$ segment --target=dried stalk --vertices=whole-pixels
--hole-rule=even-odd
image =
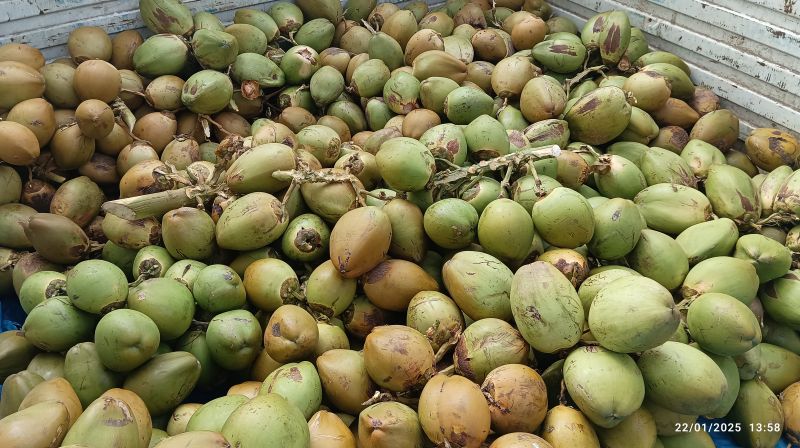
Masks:
[[[356,176],[348,173],[344,174],[331,173],[329,172],[324,173],[312,170],[306,167],[302,167],[299,169],[273,172],[273,177],[284,182],[291,182],[284,197],[284,201],[287,201],[291,194],[297,186],[308,183],[349,183],[357,194],[357,198],[359,206],[366,205],[364,198],[358,193],[362,191],[359,181]]]
[[[218,147],[216,152],[218,160],[214,174],[210,179],[198,179],[180,175],[173,169],[153,172],[168,185],[185,185],[180,188],[129,198],[120,199],[104,203],[102,209],[106,212],[127,220],[136,220],[154,216],[160,216],[171,210],[186,206],[195,205],[202,206],[207,201],[219,194],[224,194],[227,190],[227,186],[224,181],[227,168],[240,154],[246,150],[243,137],[234,135],[225,138]]]
[[[453,169],[437,172],[434,176],[432,182],[432,191],[434,198],[438,198],[454,196],[464,185],[468,184],[477,177],[486,175],[489,173],[506,170],[506,184],[510,181],[511,175],[530,162],[553,157],[558,157],[561,153],[561,148],[556,145],[544,147],[527,149],[514,153],[483,161],[468,167],[459,167],[449,164]]]

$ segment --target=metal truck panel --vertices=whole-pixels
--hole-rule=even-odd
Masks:
[[[774,126],[800,133],[800,0],[548,0],[557,14],[564,15],[580,23],[598,12],[616,9],[627,10],[633,23],[647,34],[652,48],[673,52],[686,60],[692,69],[694,82],[710,87],[724,99],[724,105],[737,113],[742,120],[742,135],[754,127]],[[127,29],[137,29],[148,35],[138,14],[138,0],[14,0],[0,2],[0,43],[24,42],[42,50],[48,61],[66,55],[65,43],[70,31],[79,26],[101,26],[111,34]],[[231,22],[235,9],[246,8],[268,9],[275,1],[233,0],[189,0],[184,3],[193,11],[203,10],[218,14],[225,23]]]
[[[800,4],[794,0],[550,0],[556,13],[582,23],[596,13],[616,9],[625,10],[629,15],[633,25],[645,32],[652,48],[672,52],[684,59],[692,69],[692,78],[696,83],[708,86],[724,99],[723,105],[736,113],[742,119],[742,136],[746,135],[753,127],[777,127],[800,133]]]

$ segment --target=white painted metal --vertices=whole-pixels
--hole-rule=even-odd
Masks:
[[[556,12],[581,22],[600,11],[619,9],[628,11],[634,25],[646,32],[652,47],[672,52],[686,60],[692,68],[694,80],[710,87],[726,100],[725,105],[738,113],[743,120],[743,134],[758,126],[776,126],[800,132],[800,0],[549,0]],[[49,60],[66,55],[64,44],[70,31],[80,26],[92,25],[104,27],[110,34],[133,28],[148,33],[138,15],[138,0],[0,0],[0,45],[9,42],[24,42],[41,49]],[[218,14],[224,22],[231,22],[234,9],[248,7],[266,10],[275,0],[186,0],[186,4],[193,11],[204,10]],[[398,4],[403,0],[389,0]]]
[[[618,9],[627,11],[633,24],[645,32],[652,47],[677,54],[690,65],[694,82],[709,86],[724,99],[724,106],[736,112],[742,120],[742,136],[746,135],[753,127],[779,127],[800,133],[800,4],[795,0],[549,0],[556,12],[581,23],[598,12]]]
[[[112,34],[128,29],[138,29],[145,35],[149,34],[139,16],[138,8],[139,0],[0,0],[0,45],[10,42],[19,42],[26,43],[42,50],[45,56],[49,60],[65,56],[66,52],[64,45],[70,32],[79,26],[100,26]],[[224,23],[231,23],[235,9],[248,8],[267,10],[276,0],[185,0],[184,2],[193,12],[205,11],[217,14]],[[401,3],[403,0],[389,0],[381,2]]]
[[[698,19],[705,23],[722,29],[736,36],[741,36],[747,39],[795,56],[800,56],[800,19],[783,14],[779,22],[777,17],[772,17],[775,22],[766,21],[771,14],[761,14],[771,10],[753,6],[740,0],[713,1],[705,0],[650,0],[653,6],[660,6],[676,14],[676,22],[680,23],[679,19],[681,15]],[[643,4],[638,2],[623,2],[632,6]],[[642,10],[648,11],[647,7]]]
[[[794,15],[796,17],[800,17],[800,3],[796,0],[745,0],[747,3],[773,10],[777,12],[790,15]]]

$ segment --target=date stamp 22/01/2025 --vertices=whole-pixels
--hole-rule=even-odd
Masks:
[[[694,422],[692,423],[684,422],[675,423],[675,432],[679,433],[705,431],[705,432],[738,433],[747,430],[750,432],[776,432],[780,433],[782,429],[781,425],[777,423],[754,423],[744,424],[736,422]]]

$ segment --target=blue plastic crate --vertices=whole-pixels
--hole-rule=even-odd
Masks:
[[[22,309],[17,298],[15,297],[7,297],[0,300],[0,331],[6,331],[20,329],[25,319],[26,315]]]
[[[0,299],[0,332],[20,329],[25,319],[26,315],[22,309],[17,298],[15,297],[8,297]],[[0,384],[0,394],[2,394],[2,384]]]

